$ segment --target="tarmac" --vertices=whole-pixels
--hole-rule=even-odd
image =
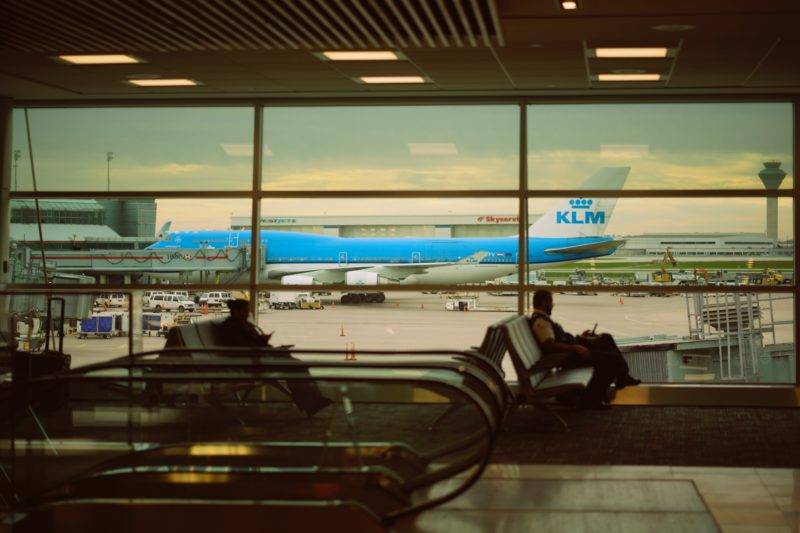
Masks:
[[[273,332],[272,345],[293,345],[299,348],[355,349],[355,353],[367,349],[440,349],[463,350],[480,344],[487,326],[516,311],[516,297],[480,294],[479,307],[497,311],[445,311],[446,294],[386,293],[387,299],[383,304],[327,305],[322,310],[261,310],[258,325],[266,332]],[[566,330],[577,334],[597,324],[597,332],[609,332],[622,343],[635,339],[646,340],[651,336],[667,335],[680,338],[689,335],[686,298],[682,295],[666,297],[631,297],[603,293],[596,295],[556,294],[553,318],[562,324]],[[70,336],[65,339],[65,352],[72,354],[72,367],[128,355],[128,337],[80,339]],[[773,302],[774,321],[793,320],[793,300],[789,298]],[[775,325],[776,342],[791,342],[793,338],[793,325]],[[164,337],[143,337],[143,350],[156,350],[164,346]],[[503,367],[509,377],[513,376],[513,369],[507,359]],[[209,314],[204,319],[226,316],[222,314]],[[773,343],[770,333],[764,343]]]

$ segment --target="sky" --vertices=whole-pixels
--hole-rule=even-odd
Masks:
[[[270,190],[363,190],[514,189],[518,179],[518,109],[511,105],[439,106],[379,107],[270,107],[264,113],[263,187]],[[604,166],[630,166],[626,189],[671,188],[702,189],[761,188],[757,175],[764,161],[778,160],[789,175],[781,186],[792,187],[792,107],[785,103],[644,104],[538,105],[528,107],[528,151],[529,187],[534,190],[578,188],[585,179]],[[247,190],[252,182],[253,109],[245,107],[173,108],[30,109],[29,120],[39,190],[106,190],[109,177],[112,190]],[[653,226],[653,231],[697,231],[713,227],[742,231],[764,231],[764,198],[732,199],[621,200],[609,230],[622,235]],[[486,213],[502,214],[516,211],[514,200],[499,199],[379,201],[276,200],[264,205],[264,214],[287,215]],[[248,200],[195,202],[159,200],[159,223],[171,218],[175,228],[227,228],[231,214],[246,215],[250,209]],[[21,151],[17,172],[19,190],[32,190],[23,111],[14,114],[14,148]],[[781,237],[788,237],[792,224],[792,202],[782,199],[780,213]],[[536,201],[533,211],[542,212],[549,202]],[[109,164],[106,153],[114,152]]]

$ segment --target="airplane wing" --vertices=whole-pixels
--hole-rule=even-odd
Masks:
[[[623,244],[625,240],[620,239],[618,240],[611,240],[558,248],[551,248],[544,250],[544,253],[551,254],[578,253],[595,252],[600,253],[613,251]]]
[[[446,266],[464,264],[476,264],[489,255],[489,252],[481,251],[454,262],[420,263],[395,264],[389,265],[379,265],[366,270],[376,272],[382,277],[395,281],[400,281],[411,275],[424,273],[431,269]]]

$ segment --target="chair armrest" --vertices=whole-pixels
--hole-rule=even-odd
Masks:
[[[565,365],[572,354],[569,352],[557,352],[544,355],[540,360],[535,363],[531,369],[531,374],[549,371],[561,368]]]

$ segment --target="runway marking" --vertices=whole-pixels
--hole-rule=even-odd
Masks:
[[[391,335],[395,335],[395,331],[391,328],[387,327],[384,329]]]

